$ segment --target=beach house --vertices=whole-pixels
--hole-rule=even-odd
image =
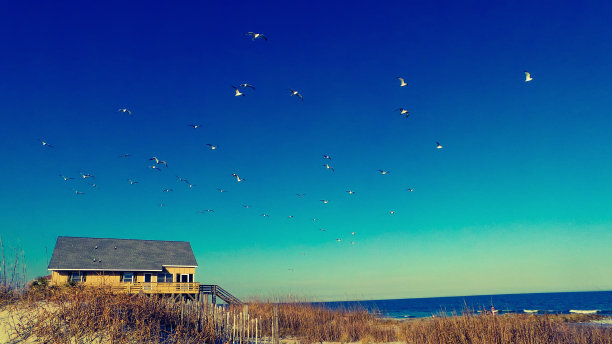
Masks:
[[[69,283],[82,283],[86,285],[106,287],[118,292],[154,294],[163,294],[192,296],[200,292],[200,284],[194,281],[195,270],[198,266],[190,242],[101,238],[75,237],[60,236],[57,240],[48,268],[51,272],[51,285],[61,285]]]

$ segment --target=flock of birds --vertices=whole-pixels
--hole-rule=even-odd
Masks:
[[[243,83],[233,87],[235,97],[244,97],[251,92],[256,90],[255,86],[248,83]],[[159,172],[168,167],[168,163],[156,156],[152,156],[147,160],[150,162],[149,169]],[[80,178],[93,188],[97,187],[96,183],[92,182],[95,178],[94,174],[86,173],[80,173]],[[332,157],[326,154],[322,156],[324,162],[323,167],[332,172],[336,171],[331,164]],[[254,40],[269,40],[266,36],[260,33],[249,32],[244,34]],[[294,96],[303,102],[305,101],[302,95],[297,89],[288,89],[290,96]],[[410,115],[410,111],[402,107],[394,109],[407,119]],[[195,185],[185,178],[177,176],[178,181],[186,184],[189,189],[193,188]],[[53,149],[55,146],[40,138],[41,145],[46,149]],[[130,116],[134,115],[129,108],[121,108],[116,111]],[[246,181],[246,179],[233,172],[231,176],[239,183]],[[399,76],[395,78],[400,82],[399,87],[406,87],[408,84],[404,78]],[[525,82],[531,82],[533,79],[528,71],[524,71],[525,77]],[[196,212],[201,214],[208,213],[214,213],[215,209],[204,209]],[[67,176],[60,174],[60,177],[65,181],[75,180],[76,178]],[[217,150],[218,146],[207,142],[206,146],[211,150]],[[73,187],[73,193],[80,196],[86,193]],[[376,171],[382,175],[387,175],[391,171],[380,169]],[[123,159],[132,157],[132,154],[122,154],[118,157]],[[435,149],[444,149],[441,143],[436,141]],[[126,180],[131,185],[138,184],[138,181],[131,179]],[[161,192],[168,193],[175,191],[171,188],[165,188]],[[198,124],[188,124],[189,127],[196,129],[201,126]],[[350,189],[345,192],[350,196],[354,195],[356,192]],[[306,194],[297,192],[296,197],[303,198]],[[328,204],[330,200],[320,199],[321,204]],[[265,218],[270,217],[266,212],[259,215]],[[409,192],[414,192],[414,187],[404,189]],[[227,191],[219,187],[217,191],[222,193]],[[389,215],[395,215],[395,210],[389,210]],[[356,233],[351,231],[351,238],[355,237]],[[336,242],[341,242],[343,238],[336,238]],[[319,220],[316,218],[312,218],[313,223]],[[249,205],[243,204],[242,207],[249,208]],[[326,232],[325,229],[319,228],[319,231]],[[289,215],[288,218],[293,219],[294,215]],[[349,242],[355,244],[354,239]],[[163,202],[159,206],[164,207]]]

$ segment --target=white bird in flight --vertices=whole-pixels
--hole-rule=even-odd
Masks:
[[[204,209],[206,210],[201,210],[197,212],[199,213],[206,213],[215,212],[214,209]]]
[[[216,189],[221,193],[228,192],[226,190],[219,188]]]
[[[291,96],[296,96],[301,100],[303,101],[303,97],[302,96],[299,92],[299,91],[293,89],[289,89],[290,93],[291,91]]]
[[[232,85],[232,87],[235,91],[235,96],[246,96],[245,94],[240,92],[238,88]]]
[[[400,115],[405,115],[407,119],[409,117],[410,113],[407,109],[401,108],[399,108],[394,111],[400,111]]]
[[[323,155],[323,158],[326,159],[327,159],[331,161],[331,156],[327,155]]]
[[[44,141],[41,139],[38,140],[41,142],[42,146],[50,148],[55,148],[53,147],[55,146],[51,145],[45,141]]]
[[[407,84],[404,79],[405,78],[399,77],[396,78],[401,82],[400,87],[407,86]]]
[[[137,184],[138,182],[139,181],[135,181],[131,179],[128,179],[128,181],[130,184],[131,185]]]
[[[119,109],[118,112],[121,112],[126,113],[130,115],[132,114],[131,111],[126,108],[121,108],[123,109]]]
[[[123,158],[125,158],[133,156],[130,154],[122,154],[118,157]]]
[[[171,192],[174,190],[172,189],[164,189],[163,192],[168,193],[166,192]]]
[[[244,83],[239,85],[240,87],[244,87],[244,88],[248,87],[254,90],[255,90],[255,87],[252,85],[247,83]]]
[[[73,189],[73,192],[78,195],[85,194],[84,192],[79,191],[75,189]]]
[[[343,240],[341,238],[337,238],[336,240],[337,242],[341,242]]]
[[[436,149],[441,149],[444,147],[438,142],[436,142]]]
[[[218,149],[216,148],[218,147],[212,144],[208,143],[209,144],[205,144],[210,147],[211,151],[212,150]]]
[[[413,192],[414,192],[414,188],[410,188],[406,189],[406,191]]]
[[[301,198],[305,196],[307,194],[303,194],[297,193],[296,195]]]
[[[264,213],[260,215],[263,217],[269,217],[269,215]]]
[[[392,215],[396,214],[395,213],[395,211],[390,211],[389,213]]]
[[[524,72],[525,74],[525,82],[528,82],[533,80],[533,78],[532,78],[530,73],[529,72],[525,70]]]
[[[355,193],[355,192],[351,190],[347,190],[346,192],[350,195],[356,194]]]
[[[93,178],[94,176],[90,174],[81,173],[82,178],[84,179],[89,178]]]
[[[161,171],[161,167],[160,169],[159,167],[155,165],[152,165],[148,167],[150,168],[157,171]]]
[[[240,182],[245,180],[246,179],[241,179],[240,176],[235,173],[233,173],[232,176],[236,178],[237,182]]]
[[[323,164],[325,165],[321,165],[327,168],[325,169],[329,169],[333,172],[335,171],[333,167],[328,164]]]
[[[60,176],[64,181],[73,180],[75,179],[72,177],[68,177],[60,174]]]
[[[251,36],[253,41],[256,39],[261,38],[267,41],[267,37],[260,33],[250,32],[246,33],[243,35]]]
[[[389,171],[381,170],[376,170],[379,172],[383,175],[385,175],[389,173]]]
[[[192,127],[192,128],[196,129],[201,125],[197,124],[189,124],[188,126]]]
[[[327,204],[329,201],[330,200],[320,200],[323,204]]]

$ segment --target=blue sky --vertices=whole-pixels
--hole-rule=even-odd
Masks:
[[[612,6],[604,2],[428,2],[404,1],[385,4],[305,3],[206,3],[175,4],[107,2],[103,4],[22,2],[7,5],[0,22],[2,44],[0,89],[3,123],[0,130],[3,164],[0,187],[1,236],[9,246],[24,249],[30,276],[46,274],[45,247],[50,253],[58,235],[190,241],[200,265],[195,279],[205,283],[217,283],[241,297],[295,295],[306,298],[336,300],[525,292],[612,289],[610,270],[612,234],[611,85],[612,75],[609,16]],[[148,169],[152,155],[167,161],[170,167],[159,172]],[[244,97],[235,97],[231,85],[254,84]],[[97,189],[85,184],[79,174],[94,173]],[[270,39],[252,41],[244,32],[262,32]],[[331,155],[334,173],[324,168],[324,153]],[[290,96],[289,87],[301,91],[305,102]],[[412,112],[406,119],[393,110],[402,107]],[[399,87],[397,76],[404,76],[409,86]],[[190,189],[175,176],[186,178],[195,186]],[[534,80],[526,84],[523,71],[530,71]],[[55,148],[43,147],[38,140],[49,141]],[[133,117],[116,111],[128,107]],[[207,143],[219,145],[218,150],[208,150]],[[238,184],[231,174],[247,179]],[[202,209],[214,209],[215,213],[199,214]],[[77,178],[65,182],[59,174]]]

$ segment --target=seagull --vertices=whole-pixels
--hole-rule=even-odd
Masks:
[[[206,210],[201,210],[197,212],[199,213],[206,213],[215,212],[214,209],[204,209]]]
[[[41,139],[38,140],[41,142],[42,146],[50,148],[55,148],[53,147],[55,146],[51,145],[45,141],[44,141]]]
[[[241,87],[246,87],[244,88],[248,87],[254,90],[255,90],[255,87],[254,86],[247,83],[244,83],[239,85]]]
[[[249,207],[249,205],[241,205],[246,209],[250,208]]]
[[[302,96],[299,92],[299,91],[291,89],[288,90],[291,92],[291,96],[296,96],[303,101],[303,97]]]
[[[336,240],[337,242],[341,242],[343,240],[341,238],[337,238]]]
[[[241,179],[238,174],[233,173],[232,176],[236,178],[237,182],[240,182],[245,180],[246,179]]]
[[[389,171],[380,170],[376,170],[378,171],[383,175],[385,175],[389,173]]]
[[[323,164],[325,165],[321,165],[327,168],[325,169],[329,169],[333,172],[335,171],[333,167],[328,164]]]
[[[319,219],[317,218],[313,218],[312,221],[315,222]]]
[[[331,160],[331,156],[327,155],[323,155],[323,158],[326,159]]]
[[[400,115],[406,115],[404,116],[409,117],[410,112],[406,109],[402,108],[399,108],[394,111],[400,111]]]
[[[165,189],[162,191],[168,193],[166,192],[171,192],[174,190],[172,189]]]
[[[60,174],[60,176],[64,181],[73,180],[75,179],[72,177],[68,177]]]
[[[296,195],[301,198],[305,196],[307,194],[303,194],[297,193]]]
[[[326,204],[330,201],[328,200],[319,200],[324,203],[322,204]]]
[[[89,183],[87,184],[94,188],[98,187],[97,186],[97,184],[93,183]]]
[[[354,245],[356,243],[353,241],[351,241],[351,244]]]
[[[76,195],[85,194],[84,192],[79,191],[75,189],[73,189],[73,191]]]
[[[351,235],[355,235],[355,232],[351,232]]]
[[[348,190],[346,191],[349,195],[353,195],[355,192],[351,190]]]
[[[155,157],[153,157],[148,160],[154,160],[156,163],[157,164],[161,163],[160,162],[158,158],[154,156]]]
[[[122,154],[118,157],[122,158],[126,158],[132,156],[131,154]]]
[[[529,72],[525,70],[524,72],[525,74],[525,82],[528,82],[533,80],[533,78],[532,78],[530,73]]]
[[[209,144],[205,144],[210,147],[211,151],[212,150],[218,149],[216,148],[218,147],[212,144],[208,143]]]
[[[319,231],[326,232],[326,230],[321,228],[320,227]]]
[[[226,190],[219,188],[216,189],[221,193],[226,192]]]
[[[444,147],[438,142],[436,142],[436,147],[437,149],[441,149]]]
[[[164,207],[166,205],[164,203],[160,203],[160,207]]]
[[[193,187],[197,185],[187,183],[189,188],[191,189]]]
[[[406,189],[406,191],[413,192],[414,192],[414,188],[410,188]]]
[[[186,179],[179,176],[176,176],[180,182],[184,182],[188,184],[189,184],[189,181]]]
[[[137,181],[133,181],[135,180],[128,179],[128,181],[130,184],[131,185],[137,184],[139,182]]]
[[[131,111],[126,108],[121,108],[123,109],[119,109],[118,112],[128,113],[130,115],[132,114]]]
[[[158,164],[162,164],[166,166],[167,167],[168,167],[167,162],[162,160],[159,160]]]
[[[240,92],[238,88],[232,85],[232,87],[235,91],[235,96],[245,96],[245,94]]]
[[[84,179],[89,178],[93,178],[94,176],[90,174],[87,174],[81,173],[82,178]]]
[[[193,128],[196,129],[201,125],[197,124],[189,124],[187,125]]]
[[[264,213],[260,215],[263,217],[269,217],[269,215]]]
[[[407,84],[404,79],[405,78],[399,77],[396,78],[401,82],[400,87],[407,86]]]
[[[159,166],[153,165],[148,167],[150,168],[157,171],[161,171],[161,168],[157,167]]]
[[[260,33],[249,32],[244,34],[244,35],[251,36],[253,41],[258,38],[261,38],[267,41],[267,37]]]
[[[389,213],[392,215],[396,214],[395,213],[395,211],[390,211]]]
[[[289,216],[287,217],[291,219],[295,217],[293,215],[289,215]]]

